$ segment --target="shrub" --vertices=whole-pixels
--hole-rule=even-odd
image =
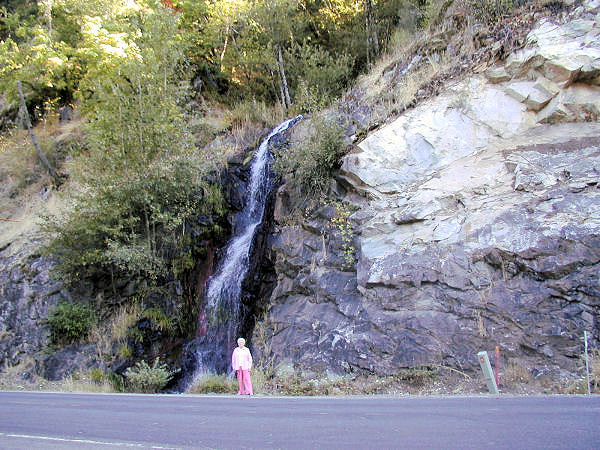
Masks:
[[[288,53],[292,63],[291,71],[295,73],[299,80],[297,84],[294,107],[300,112],[313,112],[325,108],[344,88],[349,78],[354,62],[354,58],[346,54],[331,55],[326,49],[319,46],[310,45],[306,42],[302,44],[294,44]]]
[[[77,303],[60,302],[49,315],[48,320],[51,331],[51,342],[56,345],[65,345],[80,341],[86,338],[96,321],[95,313],[89,306]]]
[[[128,368],[125,375],[128,385],[132,391],[143,393],[155,393],[164,388],[171,379],[173,374],[164,363],[160,364],[160,358],[156,358],[150,367],[146,361],[141,361],[135,364],[133,368]]]
[[[202,180],[203,174],[202,162],[195,158],[172,158],[151,164],[143,173],[133,174],[125,179],[115,176],[108,185],[87,190],[77,197],[73,206],[63,217],[49,218],[45,228],[53,239],[47,250],[59,256],[58,272],[67,280],[76,280],[88,277],[118,275],[131,278],[137,275],[153,281],[162,274],[173,272],[177,274],[190,268],[195,255],[203,250],[201,242],[220,237],[224,229],[217,221],[223,218],[226,210],[224,199],[217,185]],[[193,243],[184,231],[193,225],[198,235]],[[209,218],[203,225],[197,221],[200,216]]]
[[[336,212],[334,217],[330,221],[330,223],[339,234],[341,238],[341,246],[343,262],[340,268],[344,271],[348,270],[352,271],[354,269],[356,262],[356,257],[355,255],[356,249],[353,244],[355,233],[349,218],[352,213],[351,209],[348,206],[341,203],[336,203],[334,204]]]
[[[133,353],[133,351],[129,345],[125,343],[126,344],[122,344],[118,351],[118,355],[121,357],[126,359],[131,357]]]
[[[103,371],[97,368],[93,368],[95,369],[90,370],[89,375],[90,379],[95,383],[100,383],[104,381],[105,381],[105,376]]]
[[[108,373],[108,380],[110,384],[115,392],[126,392],[126,386],[124,377],[120,375],[115,372],[112,371]]]
[[[338,166],[341,157],[345,152],[342,129],[334,120],[317,117],[312,122],[314,126],[314,133],[308,142],[295,142],[290,149],[277,152],[277,158],[274,164],[275,171],[281,175],[291,175],[290,180],[291,187],[297,189],[308,196],[315,198],[322,196],[328,188],[332,173]]]

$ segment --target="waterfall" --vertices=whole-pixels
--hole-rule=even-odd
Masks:
[[[222,372],[228,370],[230,353],[233,350],[243,316],[243,306],[241,301],[242,285],[248,272],[254,238],[262,223],[268,196],[272,186],[270,178],[270,143],[273,138],[284,132],[303,117],[298,116],[285,121],[270,132],[260,145],[252,160],[250,181],[248,186],[246,203],[238,219],[237,231],[227,245],[223,258],[214,275],[209,279],[206,292],[206,300],[203,313],[206,321],[206,334],[197,338],[192,344],[195,362],[194,377],[206,372]]]

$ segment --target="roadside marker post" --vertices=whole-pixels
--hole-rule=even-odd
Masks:
[[[496,385],[499,387],[500,386],[499,377],[500,356],[500,350],[499,346],[495,346],[495,359],[494,372]]]
[[[587,335],[587,331],[584,331],[584,338],[585,358],[586,373],[587,383],[587,392],[589,396],[591,393],[590,377],[589,372],[589,365],[588,348]]]
[[[494,395],[498,395],[499,393],[495,378],[491,366],[488,356],[487,351],[480,351],[477,355],[488,389],[489,393]]]

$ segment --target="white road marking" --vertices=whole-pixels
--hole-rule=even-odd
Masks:
[[[52,437],[35,435],[15,434],[0,432],[0,437],[8,437],[51,441],[64,442],[69,442],[85,444],[90,444],[107,445],[127,447],[144,448],[160,449],[177,450],[177,447],[149,446],[147,444],[119,442],[111,442],[80,439],[73,439]]]

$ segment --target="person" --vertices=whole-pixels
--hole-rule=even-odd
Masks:
[[[253,389],[250,374],[252,363],[252,357],[249,349],[245,345],[245,339],[240,337],[237,341],[238,347],[234,349],[232,356],[232,368],[236,371],[239,387],[238,395],[253,395]]]

